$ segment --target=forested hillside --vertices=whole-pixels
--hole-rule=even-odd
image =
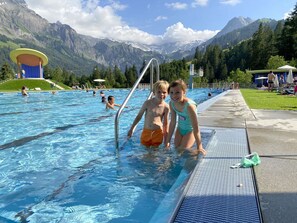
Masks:
[[[258,30],[250,39],[243,41],[236,45],[224,49],[217,45],[209,45],[204,53],[198,47],[194,56],[193,62],[196,68],[202,67],[204,70],[204,81],[211,82],[230,79],[236,81],[243,82],[245,78],[238,78],[235,80],[236,76],[247,76],[243,73],[247,70],[266,69],[275,69],[280,66],[285,64],[289,64],[293,66],[297,66],[297,3],[289,18],[286,19],[284,23],[279,21],[274,29],[264,23],[260,23]]]

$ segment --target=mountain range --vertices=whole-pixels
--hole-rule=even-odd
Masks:
[[[200,50],[204,50],[209,44],[217,44],[225,48],[234,45],[243,40],[250,38],[257,29],[260,23],[264,22],[272,28],[276,27],[277,21],[269,19],[261,19],[254,21],[249,18],[237,17],[230,20],[224,28],[215,36],[205,42],[195,41],[189,44],[182,44],[178,42],[167,44],[161,46],[141,45],[134,43],[128,43],[118,42],[107,39],[100,39],[79,34],[67,24],[61,24],[60,22],[50,23],[32,10],[28,8],[25,0],[0,0],[0,19],[1,23],[0,30],[0,48],[4,49],[0,55],[0,61],[5,60],[10,61],[9,56],[9,51],[16,48],[21,47],[33,48],[39,50],[47,55],[49,59],[49,66],[54,67],[61,67],[80,75],[91,73],[94,66],[107,67],[112,67],[117,66],[123,70],[127,67],[135,65],[139,69],[145,60],[149,60],[154,57],[161,62],[166,62],[175,59],[180,59],[193,56],[197,46]]]

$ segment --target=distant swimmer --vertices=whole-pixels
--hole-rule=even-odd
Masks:
[[[102,103],[106,103],[106,99],[105,95],[103,91],[100,91],[101,101]]]
[[[24,85],[21,90],[22,97],[23,96],[28,96],[28,94],[26,90],[26,87]]]

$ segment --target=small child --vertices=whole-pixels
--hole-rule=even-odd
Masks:
[[[133,134],[134,129],[137,124],[141,119],[145,112],[144,128],[141,135],[141,142],[144,146],[149,147],[158,147],[164,141],[165,142],[168,132],[168,124],[169,108],[168,104],[164,101],[168,93],[168,87],[169,85],[167,81],[160,80],[154,84],[153,89],[154,97],[144,102],[129,131],[128,132],[129,139]]]
[[[175,134],[174,144],[177,149],[183,149],[190,150],[196,140],[197,151],[194,152],[194,154],[203,153],[201,154],[206,155],[206,151],[204,149],[202,145],[200,132],[198,124],[197,111],[197,104],[192,100],[186,97],[186,84],[181,80],[176,80],[170,84],[168,91],[170,95],[171,100],[169,104],[171,113],[171,119],[169,127],[169,132],[165,146],[169,148],[171,139],[176,126],[176,119],[178,114],[178,125]]]
[[[114,96],[108,96],[108,100],[106,104],[106,108],[107,110],[110,109],[116,110],[115,109],[114,107],[116,106],[118,107],[122,106],[119,104],[115,104],[115,100]]]

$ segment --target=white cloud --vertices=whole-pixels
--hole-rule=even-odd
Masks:
[[[122,21],[121,17],[116,14],[116,10],[123,9],[126,7],[115,2],[111,2],[111,4],[103,7],[98,6],[99,1],[92,0],[90,1],[84,1],[82,5],[80,0],[70,0],[66,1],[54,0],[45,1],[33,0],[26,0],[28,7],[34,10],[38,14],[47,19],[48,21],[53,23],[59,21],[64,24],[68,24],[79,33],[95,37],[102,38],[107,38],[108,30],[112,27],[125,26],[126,24]]]
[[[123,10],[127,8],[127,6],[119,3],[120,2],[111,1],[111,7],[116,10]]]
[[[191,6],[195,8],[195,7],[200,6],[206,6],[208,2],[208,0],[195,0],[195,1],[191,3]]]
[[[185,3],[177,2],[173,2],[175,3],[165,3],[165,5],[166,7],[171,8],[177,10],[183,10],[187,8],[187,4]]]
[[[193,41],[200,40],[204,41],[211,38],[219,32],[219,30],[215,31],[205,30],[201,31],[197,31],[190,28],[186,28],[181,22],[179,22],[167,28],[165,33],[162,35],[152,35],[135,28],[132,28],[128,26],[120,27],[114,27],[108,31],[113,35],[113,39],[120,41],[137,42],[137,43],[146,44],[150,45],[151,44],[159,45],[164,43],[177,42],[189,43]]]
[[[220,2],[221,4],[232,5],[233,6],[238,4],[242,1],[238,0],[221,0]]]
[[[166,20],[169,18],[165,16],[157,16],[155,19],[155,21]]]
[[[200,31],[196,31],[190,28],[187,28],[180,22],[177,23],[171,26],[166,29],[166,33],[163,36],[163,40],[166,42],[176,42],[174,41],[180,42],[182,41],[186,43],[189,43],[196,40],[202,40],[204,41],[212,37],[218,33],[220,31],[212,31],[208,30]]]
[[[291,9],[291,10],[285,13],[283,17],[284,21],[285,20],[290,17],[290,15],[293,11],[295,9]]]
[[[81,2],[81,0],[67,0],[63,1],[59,0],[26,0],[28,7],[34,10],[38,14],[52,23],[59,21],[64,24],[68,24],[79,33],[97,38],[106,38],[119,41],[140,43],[145,44],[154,44],[158,45],[163,43],[175,41],[184,42],[188,43],[194,40],[206,40],[214,36],[219,31],[209,31],[211,30],[197,31],[186,27],[180,22],[168,27],[163,35],[153,35],[138,29],[130,26],[123,21],[121,17],[115,13],[119,10],[124,10],[127,6],[119,4],[114,1],[110,4],[105,6],[98,5],[100,0],[92,0]],[[155,20],[168,19],[164,16],[158,16]]]
[[[136,28],[131,27],[127,26],[118,26],[116,27],[112,27],[108,32],[108,38],[118,41],[125,42],[133,42],[145,44],[156,44],[160,43],[161,39],[161,36],[152,35],[142,31]]]

